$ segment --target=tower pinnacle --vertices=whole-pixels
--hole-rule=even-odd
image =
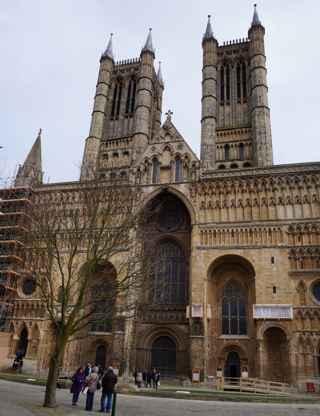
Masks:
[[[113,47],[113,33],[111,33],[110,36],[108,44],[106,49],[102,55],[101,58],[104,59],[108,58],[112,60],[114,60]]]
[[[259,18],[257,8],[257,4],[254,4],[254,11],[253,18],[251,26],[254,26],[261,25],[261,22]]]
[[[208,15],[208,21],[207,25],[206,30],[203,36],[203,40],[215,39],[214,38],[211,22],[211,15]]]
[[[152,53],[153,55],[155,54],[155,50],[153,46],[152,39],[152,28],[149,28],[149,31],[146,42],[143,48],[142,47],[142,52],[143,52],[147,51]]]
[[[162,74],[161,61],[159,61],[159,66],[157,74],[157,78],[159,82],[162,87],[164,86],[163,76]]]

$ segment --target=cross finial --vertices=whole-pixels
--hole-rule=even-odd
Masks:
[[[166,115],[168,120],[171,120],[171,118],[173,114],[173,113],[170,109],[164,114]]]

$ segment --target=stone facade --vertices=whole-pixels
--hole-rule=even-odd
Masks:
[[[213,35],[210,19],[203,39],[203,86],[201,132],[201,156],[200,161],[174,125],[170,110],[161,126],[162,97],[164,86],[161,71],[155,72],[151,31],[139,58],[118,62],[113,61],[112,40],[102,56],[89,136],[86,141],[80,182],[99,177],[102,185],[109,179],[115,177],[124,183],[138,185],[142,192],[141,207],[158,197],[163,203],[163,220],[154,241],[166,266],[168,287],[158,300],[150,298],[143,299],[137,318],[107,332],[89,332],[85,338],[68,346],[64,367],[70,370],[87,361],[97,361],[106,365],[111,362],[123,369],[159,367],[164,375],[190,377],[192,370],[199,370],[202,378],[222,372],[228,377],[238,377],[245,371],[249,376],[294,383],[302,377],[320,376],[320,163],[273,165],[270,117],[268,104],[264,40],[265,31],[255,11],[248,38],[219,44]],[[50,331],[41,302],[35,295],[26,296],[18,285],[9,333],[0,334],[0,358],[2,367],[8,365],[23,337],[27,346],[26,361],[31,368],[38,371],[47,369],[50,346]],[[62,190],[72,196],[80,183],[34,184],[34,194],[51,193]],[[20,174],[19,185],[23,182]]]

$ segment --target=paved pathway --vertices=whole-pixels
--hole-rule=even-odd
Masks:
[[[206,416],[320,416],[320,405],[291,405],[242,403],[224,402],[212,402],[176,399],[155,398],[119,395],[117,416],[193,416],[197,415]],[[44,391],[44,387],[27,385],[27,384],[16,383],[0,380],[0,416],[30,416],[47,415],[62,416],[66,415],[73,416],[83,416],[91,413],[83,411],[84,403],[84,397],[81,398],[78,409],[72,408],[70,404],[71,394],[66,390],[58,390],[57,396],[59,403],[63,405],[63,408],[56,411],[46,411],[41,406]],[[98,401],[100,397],[100,391],[96,395],[95,409],[98,409]],[[95,412],[90,415],[99,415]]]

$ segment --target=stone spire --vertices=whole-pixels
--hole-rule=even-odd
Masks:
[[[146,42],[143,48],[142,47],[142,52],[150,52],[154,55],[155,54],[155,50],[153,46],[152,39],[152,28],[149,28],[149,31]]]
[[[19,167],[18,172],[16,176],[15,182],[15,186],[31,186],[43,183],[42,182],[42,167],[41,144],[41,136],[42,130],[40,129],[37,137],[23,165]]]
[[[104,59],[108,58],[112,60],[112,61],[114,60],[113,47],[113,33],[111,33],[110,36],[108,44],[106,49],[103,54],[102,53],[101,59]]]
[[[261,25],[261,22],[259,18],[257,8],[257,4],[254,4],[254,12],[251,26],[254,26]]]
[[[159,65],[157,74],[157,78],[159,82],[159,84],[163,87],[164,85],[163,76],[162,74],[161,61],[159,61]]]
[[[208,15],[208,21],[207,25],[206,30],[203,36],[203,40],[215,39],[214,38],[211,22],[211,15]]]

